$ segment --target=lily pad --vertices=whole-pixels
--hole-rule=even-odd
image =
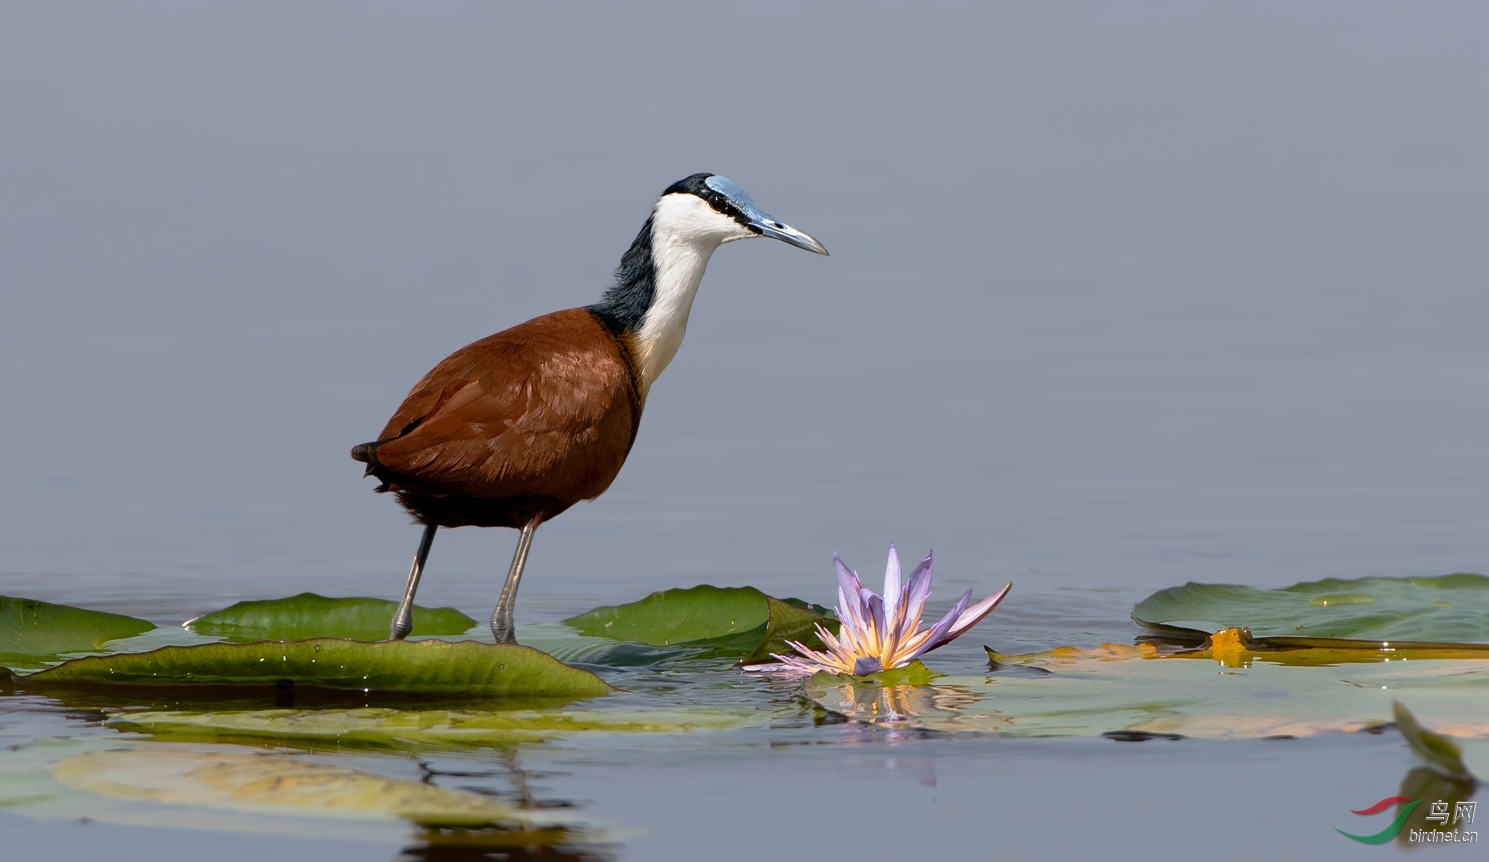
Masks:
[[[1058,648],[1045,653],[1020,656],[1006,656],[984,647],[994,670],[1016,667],[1048,667],[1064,662],[1089,660],[1114,661],[1135,658],[1210,658],[1226,668],[1245,668],[1259,662],[1298,667],[1319,667],[1346,664],[1367,664],[1391,661],[1435,659],[1468,660],[1489,660],[1489,651],[1481,644],[1419,644],[1415,642],[1394,643],[1385,647],[1373,642],[1336,639],[1309,639],[1309,643],[1319,643],[1323,646],[1296,646],[1291,639],[1254,638],[1247,629],[1230,628],[1213,633],[1199,649],[1183,649],[1170,645],[1163,648],[1151,643],[1131,645],[1105,644],[1093,650]]]
[[[516,848],[542,856],[546,847],[588,846],[607,839],[605,828],[575,808],[535,807],[416,776],[407,759],[383,760],[362,757],[348,764],[276,750],[265,751],[225,745],[139,742],[118,735],[68,735],[5,747],[0,762],[0,806],[10,818],[18,816],[41,822],[89,822],[180,830],[264,834],[320,841],[380,842],[397,846],[414,837],[430,844],[457,843],[466,855]],[[233,839],[224,834],[216,840],[204,835],[202,840],[230,847]],[[501,758],[509,769],[521,769],[514,755]]]
[[[301,816],[356,817],[383,816],[441,825],[478,825],[495,822],[518,823],[527,819],[525,813],[494,799],[411,780],[389,778],[342,766],[328,765],[281,754],[193,750],[148,745],[138,749],[90,752],[52,764],[51,773],[63,786],[99,794],[171,804],[210,807],[267,814],[292,812]]]
[[[198,712],[166,711],[131,711],[112,718],[107,725],[118,730],[151,734],[160,740],[202,742],[288,742],[298,746],[395,750],[437,748],[493,748],[584,733],[672,733],[733,728],[770,721],[770,714],[759,711],[739,712],[697,708],[667,709],[630,708],[610,710],[544,709],[477,710],[473,709],[397,709],[377,707],[353,709],[276,709]]]
[[[1432,768],[1450,779],[1463,782],[1470,782],[1474,780],[1464,763],[1462,749],[1452,738],[1423,728],[1412,713],[1398,701],[1392,701],[1393,715],[1397,728],[1412,749]]]
[[[823,646],[816,632],[816,626],[820,624],[835,634],[839,627],[838,620],[829,618],[813,607],[765,596],[768,615],[766,629],[759,644],[738,662],[743,665],[770,662],[773,654],[789,654],[793,651],[786,641],[793,641],[818,650]]]
[[[804,682],[805,693],[821,707],[855,720],[935,730],[1033,736],[1099,735],[1108,733],[1165,734],[1218,738],[1301,736],[1374,727],[1391,720],[1393,698],[1407,699],[1432,716],[1438,729],[1462,737],[1489,738],[1489,712],[1482,707],[1489,695],[1489,661],[1453,659],[1382,661],[1366,664],[1290,664],[1258,658],[1240,660],[1226,648],[1167,653],[1153,646],[1108,644],[1093,650],[1064,649],[1024,656],[993,655],[999,669],[1033,667],[1045,672],[1037,674],[998,671],[988,675],[943,677],[927,685],[869,685],[821,674]]]
[[[75,660],[17,679],[22,686],[74,685],[181,686],[250,686],[286,689],[299,685],[338,690],[399,692],[479,697],[589,697],[607,694],[612,688],[592,672],[568,666],[530,647],[435,640],[372,643],[326,638],[290,643],[211,644],[183,647],[164,647],[151,652],[88,657]]]
[[[770,653],[787,651],[786,640],[798,640],[814,647],[821,647],[813,629],[819,623],[836,632],[837,621],[826,615],[826,609],[793,599],[775,599],[752,587],[726,588],[702,585],[691,588],[660,591],[634,603],[599,608],[563,621],[586,636],[602,637],[657,647],[682,646],[701,649],[714,654],[745,657],[745,663],[769,660]]]
[[[102,650],[108,641],[132,637],[156,628],[151,622],[131,617],[53,604],[34,600],[0,596],[0,664],[9,666],[36,667],[64,655]]]
[[[362,640],[379,640],[387,637],[397,602],[366,597],[330,598],[306,592],[288,598],[239,602],[227,608],[187,621],[185,628],[197,634],[222,637],[233,641],[276,640],[292,641],[318,637],[335,637]],[[413,635],[446,636],[464,634],[477,624],[475,620],[452,608],[427,608],[415,605],[412,611]]]
[[[1287,639],[1276,644],[1306,645],[1313,639],[1366,640],[1379,647],[1380,642],[1414,642],[1448,644],[1489,644],[1489,577],[1476,574],[1457,574],[1430,578],[1366,578],[1351,580],[1331,579],[1302,583],[1283,589],[1262,589],[1237,585],[1192,583],[1159,591],[1136,605],[1131,616],[1142,626],[1179,637],[1202,637],[1228,627],[1247,627],[1256,638]]]

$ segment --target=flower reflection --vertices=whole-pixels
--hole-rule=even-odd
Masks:
[[[842,713],[851,719],[876,723],[901,723],[935,712],[956,712],[976,702],[976,698],[971,693],[961,689],[919,685],[866,686],[846,683],[837,692]]]

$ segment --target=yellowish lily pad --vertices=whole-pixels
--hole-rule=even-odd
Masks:
[[[1064,649],[1019,657],[990,653],[997,669],[1013,665],[1040,669],[1041,673],[947,676],[928,685],[872,686],[821,674],[805,682],[805,691],[817,705],[855,720],[946,731],[987,732],[1025,736],[1151,733],[1220,738],[1295,736],[1362,729],[1391,721],[1393,698],[1408,700],[1442,732],[1461,737],[1489,738],[1489,661],[1481,659],[1425,658],[1364,663],[1280,662],[1249,655],[1240,641],[1224,638],[1208,649],[1172,653],[1149,645],[1105,645],[1093,650]]]
[[[258,813],[343,817],[394,817],[429,824],[460,826],[522,822],[522,813],[494,799],[410,780],[389,778],[342,766],[324,764],[282,754],[193,749],[189,747],[148,746],[137,749],[89,752],[51,765],[52,777],[69,788],[108,796],[161,803],[224,808]]]
[[[715,709],[618,709],[614,710],[534,709],[507,710],[362,708],[358,709],[277,709],[203,712],[165,711],[128,711],[109,720],[108,725],[118,730],[152,734],[158,740],[202,742],[273,742],[315,747],[403,750],[429,748],[496,748],[578,734],[605,733],[676,733],[724,729],[762,723],[770,718],[768,711],[732,712]]]

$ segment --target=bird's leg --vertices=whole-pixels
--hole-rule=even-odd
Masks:
[[[513,616],[513,608],[521,577],[533,535],[539,521],[535,519],[522,527],[509,571],[490,623],[493,634],[497,643],[516,643]]]
[[[392,620],[389,640],[403,640],[412,630],[411,612],[416,591],[437,527],[433,524],[429,524],[425,528],[409,573],[404,595]]]

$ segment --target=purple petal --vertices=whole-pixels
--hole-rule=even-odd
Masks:
[[[911,633],[917,628],[927,600],[930,594],[932,578],[932,554],[928,553],[924,559],[912,572],[907,583],[907,603],[905,609],[905,629]]]
[[[903,603],[901,569],[896,547],[892,543],[889,552],[883,591],[886,619],[892,621],[896,620],[896,611]]]
[[[835,608],[837,615],[844,625],[852,627],[857,626],[857,620],[853,613],[857,602],[850,605],[848,598],[840,588],[838,595],[838,602]]]
[[[840,593],[855,597],[862,588],[862,585],[857,575],[844,564],[837,553],[834,553],[834,564],[839,584]]]
[[[864,603],[868,612],[867,617],[871,617],[881,638],[885,630],[885,623],[884,602],[880,597],[865,589]]]
[[[858,629],[863,628],[860,593],[862,586],[856,574],[847,567],[835,552],[834,563],[839,585],[839,600],[838,613],[844,623]]]
[[[947,641],[959,636],[974,626],[989,614],[1003,599],[1011,589],[1012,584],[1008,583],[998,592],[986,598],[967,608],[948,631]]]
[[[879,672],[885,670],[882,664],[878,657],[859,657],[855,663],[853,670],[853,675],[864,675]]]
[[[960,617],[972,597],[969,589],[958,601],[948,613],[931,628],[932,633],[922,646],[906,659],[912,659],[937,648],[953,639],[946,634]]]

